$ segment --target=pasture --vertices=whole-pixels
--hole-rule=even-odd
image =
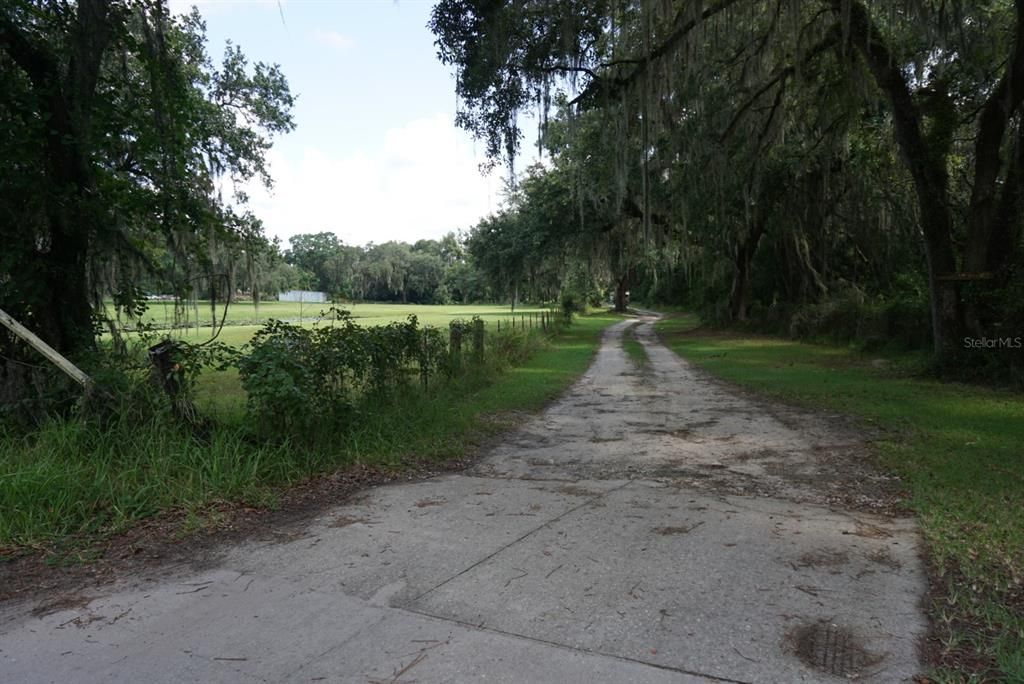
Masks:
[[[347,303],[335,306],[350,312],[358,324],[365,326],[379,325],[404,320],[410,315],[416,315],[421,325],[427,326],[446,327],[453,319],[468,319],[477,316],[484,320],[488,328],[496,327],[500,320],[503,325],[510,325],[513,318],[520,324],[523,315],[529,316],[547,310],[537,306],[517,307],[514,314],[508,305],[475,304],[471,305],[430,305],[375,303]],[[217,339],[225,344],[240,346],[249,341],[254,333],[268,320],[275,319],[304,325],[329,324],[331,319],[328,311],[332,305],[289,302],[261,302],[257,308],[251,300],[229,304],[226,316],[222,302],[216,305],[216,318],[218,325],[223,317],[224,327]],[[174,303],[169,301],[150,301],[138,322],[164,330],[173,338],[194,342],[210,339],[217,329],[210,324],[213,317],[209,301],[199,301],[199,327],[195,326],[195,312],[190,310],[191,328],[172,328],[174,317]],[[136,322],[122,320],[130,329]]]

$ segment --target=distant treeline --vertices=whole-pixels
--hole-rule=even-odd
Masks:
[[[276,242],[265,242],[242,269],[233,269],[228,287],[209,276],[200,276],[196,295],[224,300],[229,292],[266,300],[275,299],[280,292],[295,289],[323,291],[336,301],[348,300],[431,304],[528,301],[558,301],[562,289],[557,280],[533,281],[528,276],[512,275],[502,262],[502,253],[495,248],[489,227],[497,219],[490,217],[466,233],[449,232],[439,240],[421,239],[412,244],[394,241],[362,246],[344,244],[333,232],[298,234],[289,239],[289,247],[284,248]],[[142,284],[148,293],[172,292],[173,284],[157,276]]]

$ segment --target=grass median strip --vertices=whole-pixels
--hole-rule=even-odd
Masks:
[[[0,434],[0,558],[59,545],[72,548],[123,529],[144,518],[168,510],[196,511],[216,501],[271,506],[282,488],[314,475],[357,463],[398,468],[408,459],[440,459],[463,455],[489,435],[513,425],[516,412],[536,410],[565,390],[588,366],[605,327],[619,319],[609,315],[579,316],[572,326],[544,344],[519,365],[488,377],[466,377],[425,394],[412,385],[386,402],[362,407],[350,424],[340,427],[329,449],[307,449],[285,442],[271,444],[255,441],[238,414],[218,422],[204,442],[171,421],[159,418],[140,424],[126,417],[116,417],[101,424],[73,417],[52,419],[30,434]]]
[[[642,371],[648,366],[648,356],[646,350],[636,337],[636,330],[637,326],[632,326],[622,337],[622,345],[624,350],[636,368],[636,369]]]
[[[667,345],[681,356],[714,375],[772,397],[807,406],[846,413],[882,429],[884,437],[873,442],[879,466],[900,476],[908,489],[908,504],[918,515],[929,553],[934,587],[930,607],[938,650],[939,666],[935,674],[938,681],[1024,681],[1024,405],[1024,397],[1011,392],[932,380],[897,372],[899,359],[880,361],[850,349],[800,343],[775,338],[723,333],[700,328],[697,319],[684,315],[663,319],[655,327]]]

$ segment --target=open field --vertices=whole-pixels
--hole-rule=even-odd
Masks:
[[[900,476],[909,493],[908,503],[917,514],[929,549],[934,583],[931,610],[945,673],[940,681],[959,681],[970,672],[980,681],[1024,681],[1024,396],[1010,392],[935,381],[899,372],[900,365],[846,349],[743,334],[728,334],[702,329],[694,317],[680,316],[663,320],[656,327],[669,348],[714,375],[766,395],[807,406],[851,415],[880,432],[873,444],[881,467]]]
[[[451,320],[478,317],[484,320],[488,330],[494,331],[500,323],[503,327],[510,326],[514,318],[516,327],[522,325],[524,315],[529,318],[548,310],[537,307],[518,307],[513,317],[509,307],[502,305],[428,305],[362,303],[339,307],[349,311],[358,324],[365,326],[379,325],[405,320],[410,315],[416,315],[421,326],[446,327]],[[252,321],[283,320],[306,326],[330,324],[331,318],[319,316],[330,304],[313,305],[288,302],[262,302],[257,310],[250,301],[230,305],[223,329],[217,337],[218,342],[241,347],[263,326]],[[232,368],[225,371],[203,373],[198,382],[196,401],[200,409],[222,420],[233,421],[240,419],[244,413],[246,395],[239,382],[237,369]],[[201,327],[162,331],[172,337],[192,342],[202,342],[211,338],[215,330],[206,319]],[[165,316],[167,320],[173,320],[173,302],[153,301],[141,321],[161,326]],[[209,302],[200,302],[200,312],[209,311]],[[217,316],[224,315],[221,307]]]
[[[348,310],[359,324],[369,326],[404,320],[410,315],[416,315],[421,325],[444,327],[453,319],[469,319],[477,315],[492,326],[501,321],[503,326],[514,317],[508,305],[436,305],[357,303],[336,306],[340,309]],[[227,344],[239,346],[247,342],[263,323],[272,318],[310,326],[321,319],[321,314],[330,308],[331,304],[301,304],[293,302],[262,302],[257,309],[252,302],[238,302],[229,306],[225,320],[225,326],[217,340]],[[213,332],[209,302],[199,302],[199,326],[171,331],[173,337],[199,342],[209,339]],[[170,327],[174,319],[174,303],[167,301],[150,301],[140,323],[151,324],[161,329]],[[518,326],[521,314],[531,315],[546,310],[538,307],[519,307],[514,314]],[[216,317],[219,325],[224,309],[222,304],[218,304]],[[195,323],[194,311],[189,313]],[[329,321],[329,314],[323,321]]]

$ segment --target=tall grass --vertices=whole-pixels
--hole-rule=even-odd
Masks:
[[[616,319],[609,316],[580,317],[574,325],[549,339],[537,332],[511,331],[488,337],[489,361],[483,366],[425,391],[414,382],[385,398],[371,397],[358,406],[354,419],[341,430],[329,425],[319,426],[333,437],[300,446],[287,440],[271,442],[255,439],[237,402],[221,407],[220,417],[201,438],[172,419],[168,411],[119,410],[101,420],[90,416],[54,417],[29,433],[0,429],[0,555],[13,555],[32,548],[75,547],[126,528],[141,519],[168,510],[198,511],[213,502],[224,501],[260,506],[272,505],[283,488],[313,475],[360,463],[397,468],[410,459],[443,458],[460,455],[491,433],[510,424],[501,418],[511,412],[536,409],[565,389],[585,369],[599,341],[601,329]]]

